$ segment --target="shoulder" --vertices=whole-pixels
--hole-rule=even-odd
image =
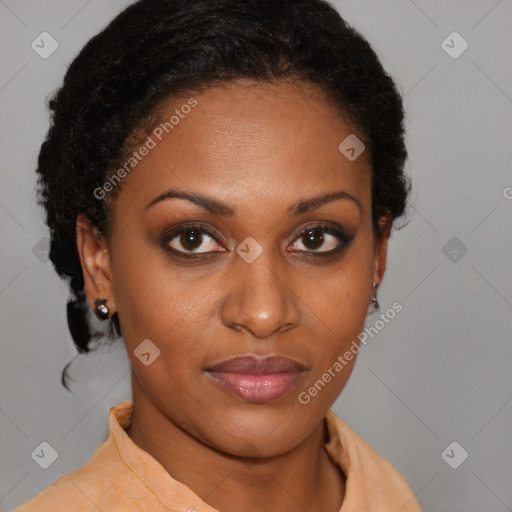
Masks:
[[[128,509],[128,504],[123,497],[119,483],[126,475],[127,469],[119,458],[113,438],[109,437],[97,450],[93,456],[82,466],[69,473],[62,476],[38,494],[11,512],[74,512],[98,512],[98,510],[107,510],[115,512]],[[108,504],[108,508],[104,507]]]
[[[338,454],[339,462],[348,478],[347,485],[351,484],[353,491],[360,495],[364,495],[369,510],[401,510],[401,512],[421,512],[421,507],[408,483],[391,462],[386,459],[368,444],[364,439],[359,436],[342,420],[329,410],[326,419],[338,436],[339,440],[338,444],[340,448]]]

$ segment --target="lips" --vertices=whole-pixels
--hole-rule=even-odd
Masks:
[[[205,370],[206,374],[228,391],[246,401],[254,403],[262,403],[277,399],[288,393],[297,383],[306,367],[297,361],[282,355],[272,355],[264,357],[249,354],[222,361],[213,365]]]

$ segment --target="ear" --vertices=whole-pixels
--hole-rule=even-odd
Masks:
[[[89,303],[93,311],[95,311],[94,299],[107,299],[107,305],[110,316],[116,312],[111,276],[110,259],[106,242],[104,238],[85,216],[80,215],[77,217],[76,230],[77,248],[80,259],[84,280],[84,289]]]
[[[386,268],[388,243],[393,221],[391,215],[379,217],[378,226],[380,237],[376,240],[374,248],[374,258],[373,279],[377,288],[383,278]]]

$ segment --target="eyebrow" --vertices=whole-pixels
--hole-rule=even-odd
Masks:
[[[202,194],[190,192],[174,189],[170,189],[157,197],[146,206],[146,210],[162,201],[173,198],[178,198],[186,200],[199,206],[212,214],[222,216],[231,216],[235,215],[236,209],[232,206]],[[295,216],[304,214],[316,209],[329,202],[339,199],[346,199],[355,203],[358,207],[360,212],[362,212],[362,207],[358,199],[345,191],[341,190],[337,190],[326,194],[298,201],[288,209],[288,213]]]

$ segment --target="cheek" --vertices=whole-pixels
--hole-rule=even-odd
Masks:
[[[328,279],[303,279],[301,283],[304,295],[305,311],[311,311],[310,325],[312,330],[308,339],[319,340],[308,348],[315,358],[315,369],[303,389],[306,394],[302,403],[309,400],[321,408],[335,400],[347,382],[354,367],[360,348],[359,336],[363,329],[369,306],[371,289],[372,255],[371,249],[361,240],[362,249],[350,252],[337,269],[330,272]],[[313,294],[310,290],[317,290]],[[305,293],[309,289],[309,294]]]
[[[314,310],[320,312],[315,321],[310,338],[317,341],[309,348],[310,353],[315,361],[313,371],[298,393],[297,398],[298,402],[307,408],[303,410],[315,411],[316,415],[324,413],[336,399],[345,386],[354,368],[357,356],[360,350],[360,343],[358,337],[363,329],[368,307],[368,296],[367,289],[368,277],[362,278],[350,278],[342,274],[339,280],[332,279],[329,283],[329,289],[324,290],[325,294],[319,298]]]
[[[372,267],[373,263],[371,247],[366,240],[360,239],[357,245],[350,249],[340,263],[321,273],[301,274],[297,293],[304,305],[305,314],[312,316],[311,322],[315,324],[319,334],[325,335],[325,343],[331,351],[335,349],[343,349],[344,343],[358,334],[364,323],[369,305],[371,290]]]
[[[135,246],[120,249],[113,253],[122,255],[112,263],[115,300],[126,348],[133,370],[141,385],[149,395],[172,403],[184,399],[183,389],[188,387],[189,381],[201,371],[203,365],[201,346],[215,336],[206,336],[214,305],[215,282],[219,280],[219,272],[210,272],[204,275],[199,269],[192,270],[172,264],[164,252]],[[151,363],[147,367],[139,356],[149,351]],[[147,346],[148,350],[140,348]]]
[[[148,242],[141,238],[137,239],[131,235],[130,242],[114,247],[112,253],[117,256],[112,262],[113,286],[116,304],[125,341],[130,346],[147,338],[163,339],[166,335],[171,338],[173,330],[184,328],[183,323],[191,320],[187,316],[205,292],[198,288],[199,284],[197,279],[191,279],[193,272],[184,267],[172,264],[163,250],[153,247],[148,247]]]

